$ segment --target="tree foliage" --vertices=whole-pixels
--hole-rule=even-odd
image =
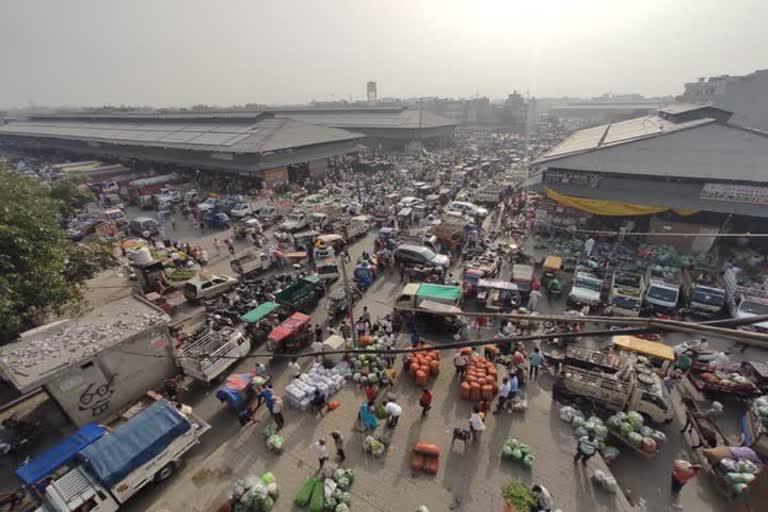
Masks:
[[[53,189],[35,178],[23,177],[0,169],[0,340],[10,340],[20,331],[38,324],[49,313],[60,313],[65,307],[78,304],[83,298],[81,283],[98,271],[115,263],[107,246],[77,245],[69,240],[57,220],[57,214],[64,208],[72,208],[82,199],[67,188],[54,193]],[[75,202],[64,204],[73,198]]]
[[[95,199],[91,192],[81,189],[84,179],[75,177],[70,177],[57,180],[50,184],[50,197],[59,202],[59,210],[62,216],[66,218],[71,218],[80,210],[84,208]]]

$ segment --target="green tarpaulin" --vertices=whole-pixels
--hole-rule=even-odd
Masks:
[[[273,302],[266,302],[253,309],[247,313],[241,316],[241,321],[248,323],[253,323],[257,322],[273,312],[280,307],[279,305]]]
[[[421,284],[417,292],[417,297],[432,299],[438,301],[443,301],[447,300],[454,301],[458,301],[461,296],[461,287],[457,286],[451,286],[427,284]]]

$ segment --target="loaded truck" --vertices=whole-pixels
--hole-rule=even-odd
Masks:
[[[252,273],[256,273],[268,270],[272,264],[271,258],[264,253],[247,252],[243,255],[230,261],[230,266],[234,272],[240,275],[247,275]]]
[[[504,186],[493,184],[489,184],[482,188],[475,191],[473,199],[476,203],[494,206],[500,202],[501,196],[505,188]]]
[[[404,286],[394,302],[394,316],[393,323],[399,327],[405,322],[421,323],[426,329],[446,330],[454,332],[461,328],[462,323],[455,314],[461,313],[462,290],[460,286],[453,286],[419,283],[410,283]],[[403,309],[414,309],[417,311],[403,311]]]
[[[659,376],[649,371],[638,373],[632,366],[626,367],[614,374],[605,373],[572,366],[565,366],[561,375],[557,378],[553,391],[553,398],[580,398],[612,411],[636,411],[656,424],[667,423],[673,419],[672,404]]]
[[[587,305],[592,306],[600,303],[603,284],[603,280],[588,269],[583,267],[578,267],[574,274],[571,291],[568,296],[568,303],[578,305]]]
[[[682,270],[681,275],[682,283],[681,292],[686,309],[686,313],[699,317],[710,318],[716,316],[726,309],[726,292],[724,282],[716,272],[704,272],[686,268]]]
[[[39,502],[38,512],[114,512],[149,483],[167,480],[179,465],[183,456],[198,443],[200,436],[211,428],[207,423],[192,413],[183,413],[169,402],[154,395],[151,400],[135,404],[122,415],[118,423],[109,427],[92,424],[86,425],[63,441],[19,468],[15,474],[35,494],[34,498]]]
[[[209,384],[241,358],[246,356],[251,351],[251,344],[250,337],[246,336],[238,329],[225,327],[218,331],[206,327],[177,345],[175,354],[178,363],[184,373],[193,378]]]
[[[749,318],[757,316],[768,315],[768,291],[761,288],[747,287],[738,285],[737,275],[735,270],[732,268],[726,271],[723,276],[726,292],[726,303],[731,316],[738,319]],[[768,332],[768,321],[752,324],[753,329],[763,332]]]
[[[647,280],[648,284],[644,296],[644,303],[651,311],[663,313],[668,313],[672,311],[676,308],[680,298],[680,277],[678,268],[665,271],[653,268],[649,268],[647,274]]]
[[[310,228],[309,217],[307,214],[299,212],[291,212],[286,216],[284,221],[278,225],[278,231],[284,231],[290,233],[298,232]]]
[[[335,230],[339,235],[343,236],[348,244],[363,237],[368,233],[369,227],[368,222],[358,217],[354,217],[345,223],[337,224]]]
[[[323,285],[318,275],[314,274],[296,280],[283,289],[276,292],[275,297],[275,302],[285,307],[290,311],[299,311],[308,314],[314,309],[318,302],[323,289]]]
[[[644,287],[645,289],[645,280],[643,275],[638,273],[617,269],[612,276],[608,300],[611,310],[614,315],[635,317],[639,316],[642,306]]]

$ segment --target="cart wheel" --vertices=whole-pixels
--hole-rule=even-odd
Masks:
[[[175,463],[172,462],[167,464],[156,473],[154,479],[157,482],[161,482],[167,480],[174,473],[175,469]]]

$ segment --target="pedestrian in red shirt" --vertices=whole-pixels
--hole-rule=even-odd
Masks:
[[[698,473],[702,470],[702,466],[697,464],[691,464],[690,462],[683,460],[675,460],[673,464],[671,488],[673,495],[677,495],[688,481],[698,475]]]
[[[376,387],[371,384],[368,384],[365,389],[366,398],[368,403],[374,402],[377,396],[378,391]]]
[[[433,399],[432,393],[425,386],[422,390],[419,400],[419,403],[422,408],[422,416],[426,415],[427,411],[431,409],[432,397]]]

